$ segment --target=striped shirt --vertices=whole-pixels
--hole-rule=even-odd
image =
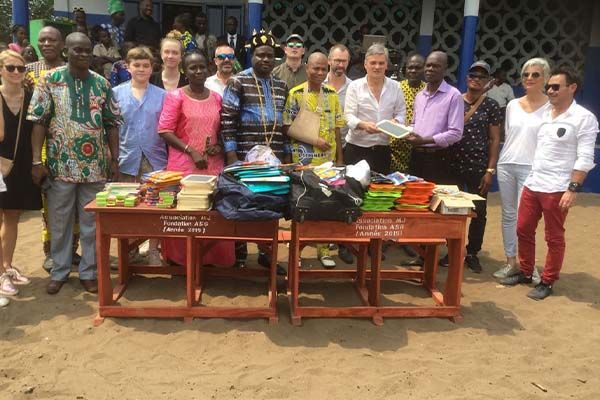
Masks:
[[[282,133],[283,119],[283,113],[288,90],[285,82],[274,76],[265,79],[253,76],[253,69],[249,68],[232,77],[228,82],[223,95],[221,118],[221,135],[225,152],[235,151],[240,160],[244,160],[248,152],[256,145],[266,145],[272,134],[271,148],[276,156],[281,160],[284,154],[291,154],[291,148],[289,138]]]

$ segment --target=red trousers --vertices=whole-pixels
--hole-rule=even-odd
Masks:
[[[535,236],[539,220],[544,216],[545,228],[545,238],[548,248],[546,259],[542,276],[542,281],[547,284],[552,284],[559,279],[559,274],[563,263],[565,248],[564,224],[567,214],[559,209],[559,202],[564,192],[549,193],[535,192],[524,186],[518,210],[517,228],[518,244],[518,254],[522,272],[528,277],[532,275],[535,264]]]

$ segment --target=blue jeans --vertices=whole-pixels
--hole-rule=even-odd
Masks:
[[[497,177],[501,199],[502,215],[502,229],[504,249],[506,257],[515,257],[517,254],[517,213],[523,187],[525,181],[531,170],[531,166],[527,165],[511,164],[498,164],[497,169]]]
[[[85,205],[95,198],[95,194],[103,190],[104,183],[75,183],[53,180],[47,192],[48,204],[49,227],[51,235],[51,257],[53,261],[53,267],[51,273],[51,280],[62,281],[67,280],[71,270],[73,247],[73,226],[76,212],[79,218],[80,232],[80,241],[82,252],[81,261],[79,265],[79,279],[96,279],[97,268],[96,261],[95,214],[84,210]]]

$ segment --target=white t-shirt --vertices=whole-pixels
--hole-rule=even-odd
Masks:
[[[545,109],[542,119],[542,123],[537,134],[537,144],[532,169],[524,184],[528,188],[533,191],[547,193],[563,192],[567,190],[573,170],[588,172],[595,166],[594,161],[595,142],[599,129],[598,121],[592,113],[574,101],[565,112],[553,119],[550,108]]]
[[[389,136],[383,133],[370,134],[356,127],[362,121],[372,122],[377,123],[381,121],[395,119],[400,123],[404,124],[406,111],[405,106],[404,96],[398,82],[386,77],[378,103],[368,87],[367,78],[365,77],[353,81],[349,84],[346,95],[344,107],[344,111],[349,131],[346,137],[346,142],[358,146],[367,148],[378,145],[389,145]]]
[[[526,112],[521,106],[518,99],[514,99],[508,103],[506,110],[505,131],[505,140],[497,164],[507,164],[532,165],[537,141],[537,132],[542,122],[543,113],[550,107],[548,102],[535,111],[530,113]]]
[[[500,86],[495,85],[487,91],[487,96],[492,99],[496,100],[501,108],[506,107],[507,103],[515,98],[513,90],[511,86],[506,83],[502,83]]]
[[[217,93],[222,97],[226,86],[217,76],[217,74],[216,74],[207,78],[205,82],[205,87],[212,91],[213,91]]]

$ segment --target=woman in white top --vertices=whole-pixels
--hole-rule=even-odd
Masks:
[[[520,268],[516,266],[517,244],[517,237],[516,232],[518,204],[525,180],[531,171],[537,140],[537,132],[541,124],[541,118],[544,112],[549,106],[544,87],[550,76],[550,66],[544,58],[534,58],[527,61],[522,68],[521,74],[523,86],[526,92],[525,96],[510,101],[506,107],[505,139],[497,165],[497,175],[500,192],[502,208],[502,228],[504,248],[507,261],[505,266],[493,274],[497,278],[504,278],[519,272]],[[539,280],[539,272],[534,268],[534,279]]]

